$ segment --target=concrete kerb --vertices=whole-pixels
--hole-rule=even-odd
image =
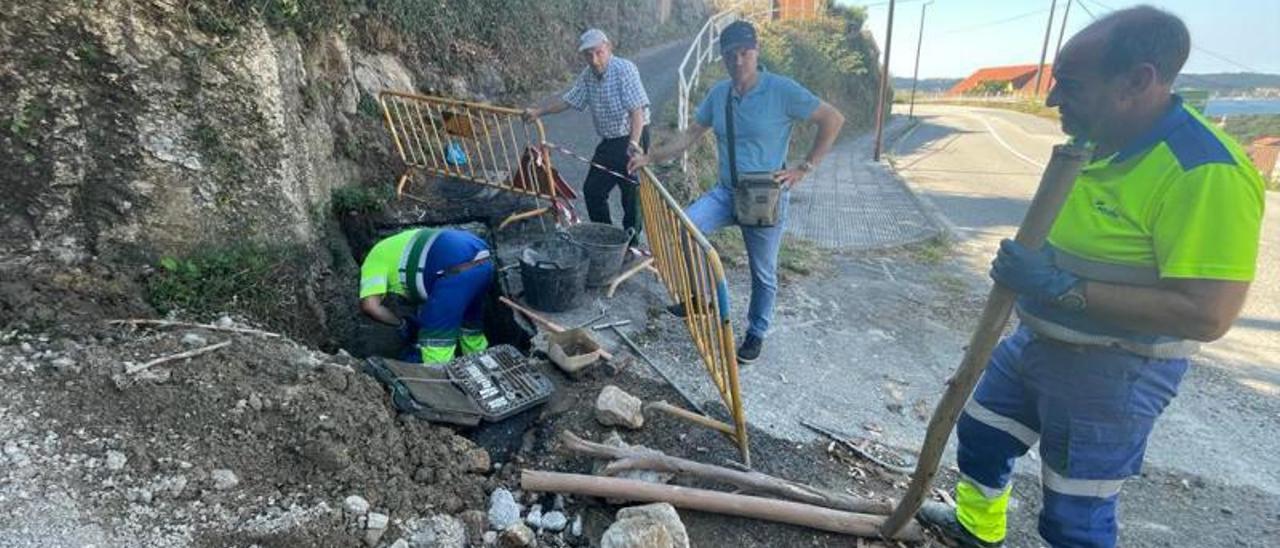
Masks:
[[[919,126],[921,121],[917,118],[912,118],[902,131],[892,138],[887,150],[885,165],[892,179],[903,187],[938,230],[939,236],[945,244],[959,241],[959,231],[952,221],[944,214],[934,201],[925,194],[919,187],[902,176],[898,170],[895,159],[897,146],[914,132]]]

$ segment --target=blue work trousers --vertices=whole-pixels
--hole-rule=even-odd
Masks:
[[[747,254],[751,276],[751,290],[748,316],[749,324],[747,333],[763,339],[767,333],[771,322],[777,289],[777,277],[778,255],[782,240],[788,211],[789,191],[784,190],[780,198],[778,223],[771,227],[740,227]],[[726,185],[718,184],[687,208],[686,214],[696,227],[705,235],[735,223],[733,199],[733,190]]]
[[[1053,547],[1115,547],[1116,540],[1115,508],[1123,480],[1140,472],[1148,437],[1155,421],[1176,394],[1178,386],[1189,365],[1186,359],[1159,359],[1143,357],[1114,347],[1071,345],[1039,336],[1022,326],[997,347],[958,423],[958,464],[963,478],[994,498],[1009,485],[1015,460],[1038,441],[1042,465],[1043,507],[1039,520],[1039,534]]]

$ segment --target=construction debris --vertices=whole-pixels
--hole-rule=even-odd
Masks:
[[[595,403],[596,419],[602,424],[608,426],[622,426],[633,429],[641,428],[644,424],[644,419],[641,400],[627,393],[614,385],[608,385],[603,388],[599,394]]]

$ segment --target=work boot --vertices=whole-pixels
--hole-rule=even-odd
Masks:
[[[924,503],[917,514],[917,520],[926,526],[932,527],[943,536],[953,541],[959,546],[967,548],[994,548],[1004,546],[1003,541],[994,542],[986,542],[970,533],[958,520],[956,516],[956,509],[952,506],[944,503],[928,501]]]
[[[737,352],[737,359],[740,364],[749,364],[755,361],[761,354],[763,339],[752,334],[748,334]]]

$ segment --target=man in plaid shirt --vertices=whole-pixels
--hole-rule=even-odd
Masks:
[[[634,62],[612,55],[612,45],[603,31],[591,28],[580,37],[579,52],[588,63],[567,92],[544,103],[551,104],[527,108],[524,115],[531,120],[543,115],[561,112],[570,107],[580,111],[590,109],[595,129],[602,140],[596,147],[583,189],[590,221],[611,224],[608,197],[615,185],[620,187],[623,212],[623,225],[638,237],[641,226],[637,202],[637,181],[632,177],[624,179],[598,167],[602,166],[616,173],[625,174],[630,156],[648,150],[649,100]]]

